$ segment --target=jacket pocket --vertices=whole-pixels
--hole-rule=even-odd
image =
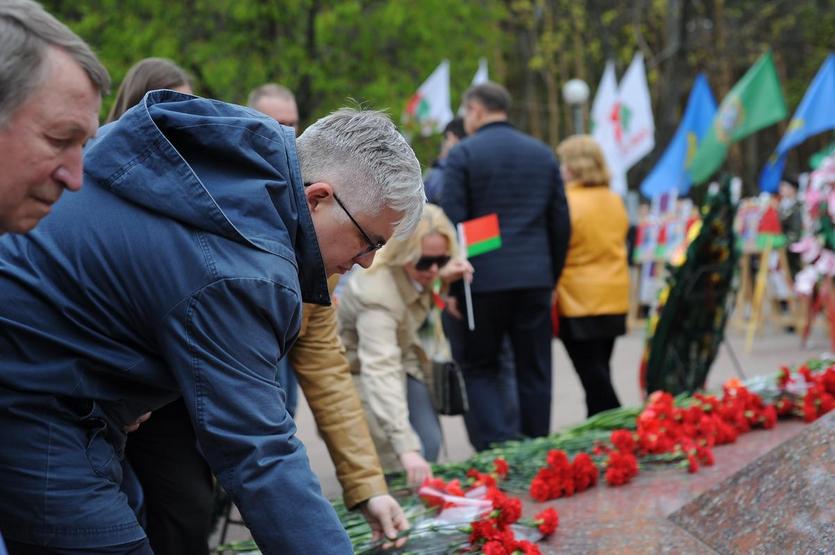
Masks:
[[[92,469],[96,475],[120,484],[122,480],[122,466],[114,447],[108,439],[108,429],[109,425],[99,405],[94,401],[86,399],[69,399],[64,401],[76,417],[79,424],[86,434],[86,441],[85,454]]]

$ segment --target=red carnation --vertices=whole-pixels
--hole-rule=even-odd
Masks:
[[[496,474],[502,479],[506,478],[509,470],[509,466],[507,462],[504,458],[499,457],[493,461]]]
[[[629,482],[632,477],[638,474],[637,460],[633,454],[621,452],[611,452],[607,464],[607,468],[605,478],[608,483],[613,486],[623,485]]]
[[[630,430],[622,429],[612,431],[610,438],[613,445],[619,450],[634,453],[637,447],[634,439],[633,434]]]
[[[539,502],[543,502],[552,498],[551,495],[551,490],[547,481],[539,477],[535,477],[531,482],[529,492],[533,499]]]
[[[494,500],[494,508],[498,509],[500,512],[498,519],[500,526],[512,524],[520,519],[522,511],[521,501],[517,498],[505,497],[498,502],[498,506]]]
[[[714,463],[714,459],[713,455],[712,450],[706,447],[698,447],[697,450],[697,456],[700,462],[706,466],[712,466]]]
[[[521,551],[522,555],[541,555],[541,552],[536,544],[533,543],[526,540],[521,541],[517,542],[515,548]]]
[[[831,395],[835,395],[835,366],[829,366],[824,373],[821,378],[822,384],[827,393]]]
[[[823,415],[829,412],[835,408],[835,396],[829,394],[825,392],[821,394],[820,400],[819,415]]]
[[[688,465],[688,473],[695,473],[698,471],[699,467],[698,461],[696,457],[693,453],[687,453]]]
[[[779,371],[777,380],[779,388],[784,391],[788,383],[793,381],[791,377],[791,373],[788,367],[782,366]]]
[[[497,483],[496,480],[492,475],[484,473],[479,472],[474,468],[472,468],[467,471],[466,475],[473,480],[472,486],[475,487],[483,485],[489,488],[495,488]]]
[[[777,420],[777,413],[776,409],[773,405],[769,405],[763,409],[761,414],[762,418],[762,422],[765,429],[771,429],[775,427]]]
[[[537,525],[540,532],[547,536],[555,532],[558,528],[559,520],[558,512],[553,508],[549,507],[536,515],[534,520]]]
[[[494,540],[492,540],[485,543],[481,548],[483,555],[509,555],[508,552],[503,544]]]
[[[471,544],[475,544],[482,539],[490,539],[494,537],[497,532],[494,521],[490,519],[483,520],[472,522],[469,540]]]
[[[442,478],[426,478],[420,488],[427,487],[435,489],[441,492],[445,491],[446,485]],[[420,497],[428,507],[442,507],[444,503],[444,499],[436,495],[428,494],[421,494]]]
[[[547,464],[552,467],[556,469],[564,468],[569,465],[569,461],[567,456],[565,452],[561,450],[550,450],[547,455]]]
[[[451,495],[462,497],[466,494],[463,490],[459,479],[454,479],[449,482],[446,486],[446,492]]]
[[[789,415],[794,407],[794,405],[792,401],[786,398],[780,398],[775,404],[776,412],[777,410],[778,415],[783,416]]]
[[[585,453],[580,453],[576,455],[572,464],[573,482],[576,491],[581,492],[596,484],[599,472],[596,466],[589,455]]]

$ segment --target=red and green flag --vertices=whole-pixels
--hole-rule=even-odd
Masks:
[[[488,215],[463,222],[458,225],[458,229],[462,244],[468,258],[489,252],[500,248],[502,244],[497,213],[493,213]]]

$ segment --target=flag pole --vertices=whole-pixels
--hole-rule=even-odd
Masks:
[[[473,308],[471,290],[469,281],[465,278],[463,278],[464,284],[465,300],[467,316],[468,328],[471,332],[475,329]],[[463,254],[465,261],[467,258],[467,244],[464,229],[462,224],[458,222],[457,226],[459,245],[460,250]]]

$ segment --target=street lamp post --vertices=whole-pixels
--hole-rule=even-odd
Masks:
[[[574,123],[574,130],[575,134],[580,134],[584,133],[583,115],[583,104],[588,100],[589,94],[589,87],[582,79],[570,79],[563,87],[562,91],[564,100],[571,106]]]

